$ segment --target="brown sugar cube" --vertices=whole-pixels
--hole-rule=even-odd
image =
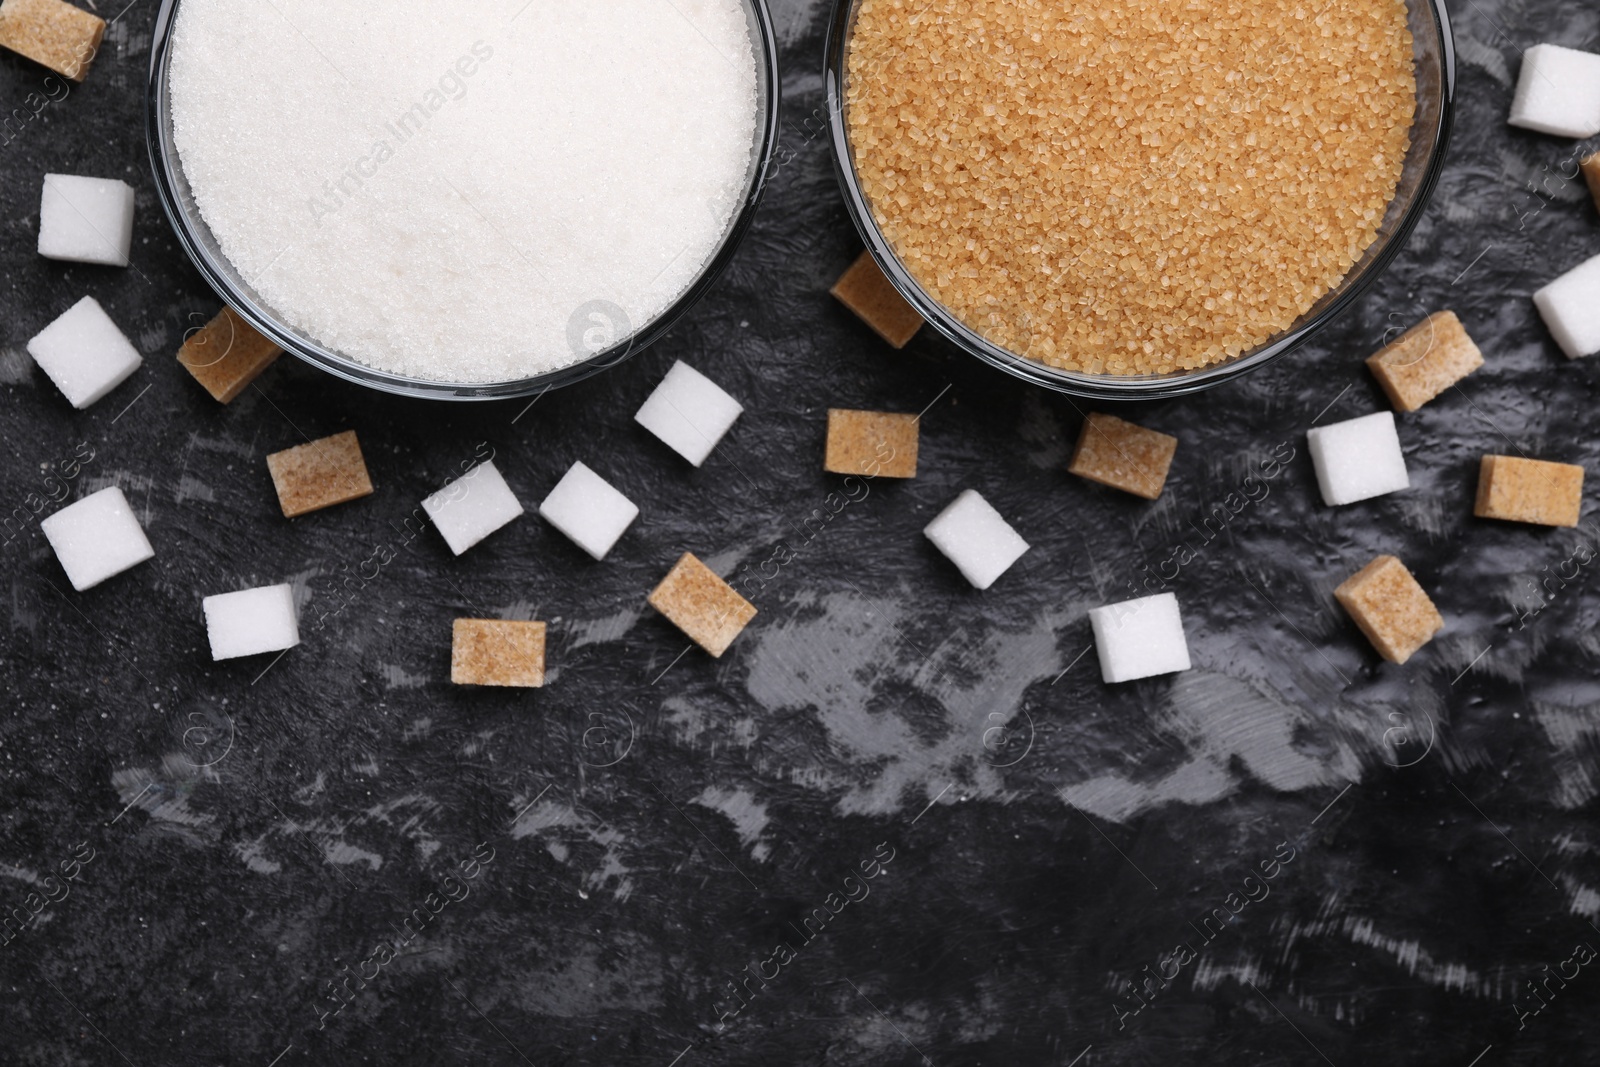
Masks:
[[[244,391],[283,351],[279,346],[258,332],[230,307],[224,306],[215,318],[185,340],[178,354],[178,360],[201,385],[220,403],[229,403]]]
[[[544,683],[546,631],[546,622],[467,619],[456,619],[453,626],[451,680],[454,684],[530,688],[542,687]]]
[[[1580,466],[1499,455],[1486,455],[1482,459],[1474,514],[1478,517],[1552,526],[1574,527],[1579,523],[1584,469]]]
[[[83,82],[101,43],[107,25],[103,19],[61,0],[4,0],[0,5],[0,46],[20,54],[74,81]]]
[[[1385,554],[1378,557],[1335,589],[1335,596],[1383,659],[1398,664],[1403,663],[1444,627],[1444,621],[1429,597],[1397,557]]]
[[[1069,467],[1070,473],[1151,500],[1157,499],[1163,489],[1178,442],[1175,437],[1144,428],[1111,415],[1091,413],[1085,422]]]
[[[268,455],[267,462],[285,517],[292,518],[369,495],[374,492],[355,431],[348,431]]]
[[[1414,411],[1483,365],[1482,354],[1452,310],[1436,312],[1365,361],[1397,411]]]
[[[877,476],[896,478],[914,478],[916,474],[919,438],[919,416],[912,415],[830,408],[828,415],[828,432],[824,469],[837,474]]]
[[[686,552],[648,598],[648,603],[664,615],[689,637],[714,657],[719,657],[757,613],[753,606],[692,554]]]
[[[1581,168],[1595,201],[1598,210],[1600,207],[1600,151],[1586,159],[1581,163]]]
[[[895,349],[902,349],[923,325],[923,319],[894,287],[868,251],[864,251],[830,289],[831,294],[857,315]]]

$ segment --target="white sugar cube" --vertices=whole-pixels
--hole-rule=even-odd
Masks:
[[[742,405],[708,378],[683,362],[677,361],[635,416],[636,421],[695,466],[699,467],[743,411]]]
[[[1600,256],[1596,256],[1570,271],[1534,294],[1534,301],[1546,324],[1565,354],[1571,359],[1600,353]]]
[[[85,497],[43,520],[41,528],[76,591],[82,591],[155,556],[151,546],[120,488],[112,486]]]
[[[213,660],[222,660],[290,649],[299,643],[297,616],[292,587],[286,583],[205,597],[203,608]]]
[[[28,342],[27,349],[35,361],[75,408],[83,409],[100,400],[135,372],[142,363],[142,356],[96,301],[87,295]]]
[[[424,500],[421,504],[455,555],[459,555],[522,514],[524,509],[491,461],[485,461]]]
[[[1306,435],[1322,498],[1330,506],[1345,505],[1409,488],[1409,479],[1392,411],[1383,411],[1323,427],[1311,428]]]
[[[926,527],[923,532],[945,556],[953,562],[972,585],[979,590],[987,589],[1030,547],[987,501],[974,490],[965,490]]]
[[[38,253],[46,258],[74,262],[125,267],[129,265],[134,215],[134,189],[120,180],[56,174],[46,174],[44,180],[41,203]]]
[[[1104,683],[1117,683],[1188,670],[1191,665],[1177,597],[1171,593],[1163,593],[1092,609],[1089,614]]]
[[[1600,134],[1600,55],[1541,43],[1524,52],[1519,80],[1513,102],[1509,121],[1512,125],[1554,135],[1582,139]]]
[[[595,559],[603,559],[639,513],[638,506],[582,462],[576,462],[539,506],[539,514]]]

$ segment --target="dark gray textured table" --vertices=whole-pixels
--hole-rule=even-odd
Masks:
[[[1151,505],[1065,474],[1082,406],[1006,379],[927,335],[890,353],[825,292],[857,250],[819,138],[822,4],[780,2],[788,163],[726,278],[669,338],[614,372],[538,401],[469,408],[384,398],[283,359],[233,406],[216,406],[172,361],[179,339],[219,306],[181,255],[153,198],[139,118],[154,0],[139,0],[115,24],[89,82],[21,126],[0,149],[3,510],[118,483],[138,507],[157,559],[86,594],[73,593],[32,519],[4,544],[4,713],[0,721],[0,907],[61,894],[0,948],[0,1064],[932,1064],[1367,1063],[1447,1065],[1592,1062],[1599,974],[1581,962],[1600,941],[1600,639],[1592,505],[1581,531],[1550,531],[1471,518],[1478,457],[1496,451],[1600,466],[1598,362],[1562,359],[1527,298],[1542,283],[1600,250],[1600,228],[1567,143],[1505,127],[1518,50],[1541,40],[1600,49],[1600,11],[1585,0],[1473,0],[1455,5],[1461,77],[1456,146],[1435,202],[1395,269],[1318,343],[1233,387],[1125,413],[1182,440],[1166,495]],[[1414,488],[1350,508],[1321,507],[1303,446],[1306,427],[1385,406],[1360,361],[1395,330],[1444,305],[1457,308],[1489,362],[1458,389],[1400,422]],[[643,518],[601,565],[531,515],[461,558],[402,520],[485,442],[525,503],[581,458],[642,504]],[[1175,578],[1195,666],[1188,674],[1107,688],[1099,682],[1084,610],[1120,598],[1186,542],[1196,556]],[[33,253],[40,176],[48,170],[124,177],[140,191],[133,270],[47,263]],[[86,291],[99,299],[148,356],[140,374],[91,411],[73,412],[22,352],[27,338]],[[783,541],[795,556],[754,598],[761,614],[720,662],[695,651],[643,598],[685,549],[730,572],[765,561]],[[805,522],[839,484],[819,470],[826,407],[923,409],[921,476],[881,483],[823,524]],[[1381,663],[1331,599],[1333,586],[1382,551],[1402,556],[1442,608],[1448,629],[1404,668]],[[632,423],[631,414],[675,357],[691,361],[743,400],[748,411],[702,469],[693,471]],[[549,686],[536,692],[470,691],[447,684],[450,620],[463,614],[547,619],[551,626]],[[263,455],[344,428],[358,429],[379,491],[367,500],[290,522],[278,513]],[[288,579],[301,594],[304,643],[282,658],[210,663],[199,611],[202,595]],[[963,487],[981,490],[1035,546],[992,590],[976,594],[920,535],[921,526]],[[1207,539],[1204,520],[1268,456],[1294,452],[1268,492]],[[0,58],[0,102],[19,107],[44,72]],[[64,487],[56,469],[82,447],[94,456]]]

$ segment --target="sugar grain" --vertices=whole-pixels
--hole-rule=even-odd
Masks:
[[[1415,61],[1402,0],[861,0],[847,62],[846,123],[860,180],[879,227],[921,287],[971,329],[1003,347],[1062,369],[1114,374],[1165,373],[1217,363],[1248,350],[1289,326],[1343,278],[1373,242],[1398,185],[1415,110]]]
[[[510,381],[572,364],[655,317],[683,293],[717,249],[743,199],[757,127],[757,73],[744,7],[740,0],[514,0],[415,0],[376,7],[367,0],[185,0],[178,13],[169,63],[175,143],[199,208],[227,258],[268,304],[299,330],[332,349],[382,370],[448,382]]]

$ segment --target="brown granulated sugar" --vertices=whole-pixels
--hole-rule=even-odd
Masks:
[[[1154,374],[1203,367],[1247,352],[1291,325],[1343,279],[1373,241],[1399,181],[1415,109],[1414,59],[1402,0],[959,0],[861,0],[847,57],[846,122],[857,174],[880,229],[921,286],[967,326],[997,344],[1057,368],[1104,374]]]

